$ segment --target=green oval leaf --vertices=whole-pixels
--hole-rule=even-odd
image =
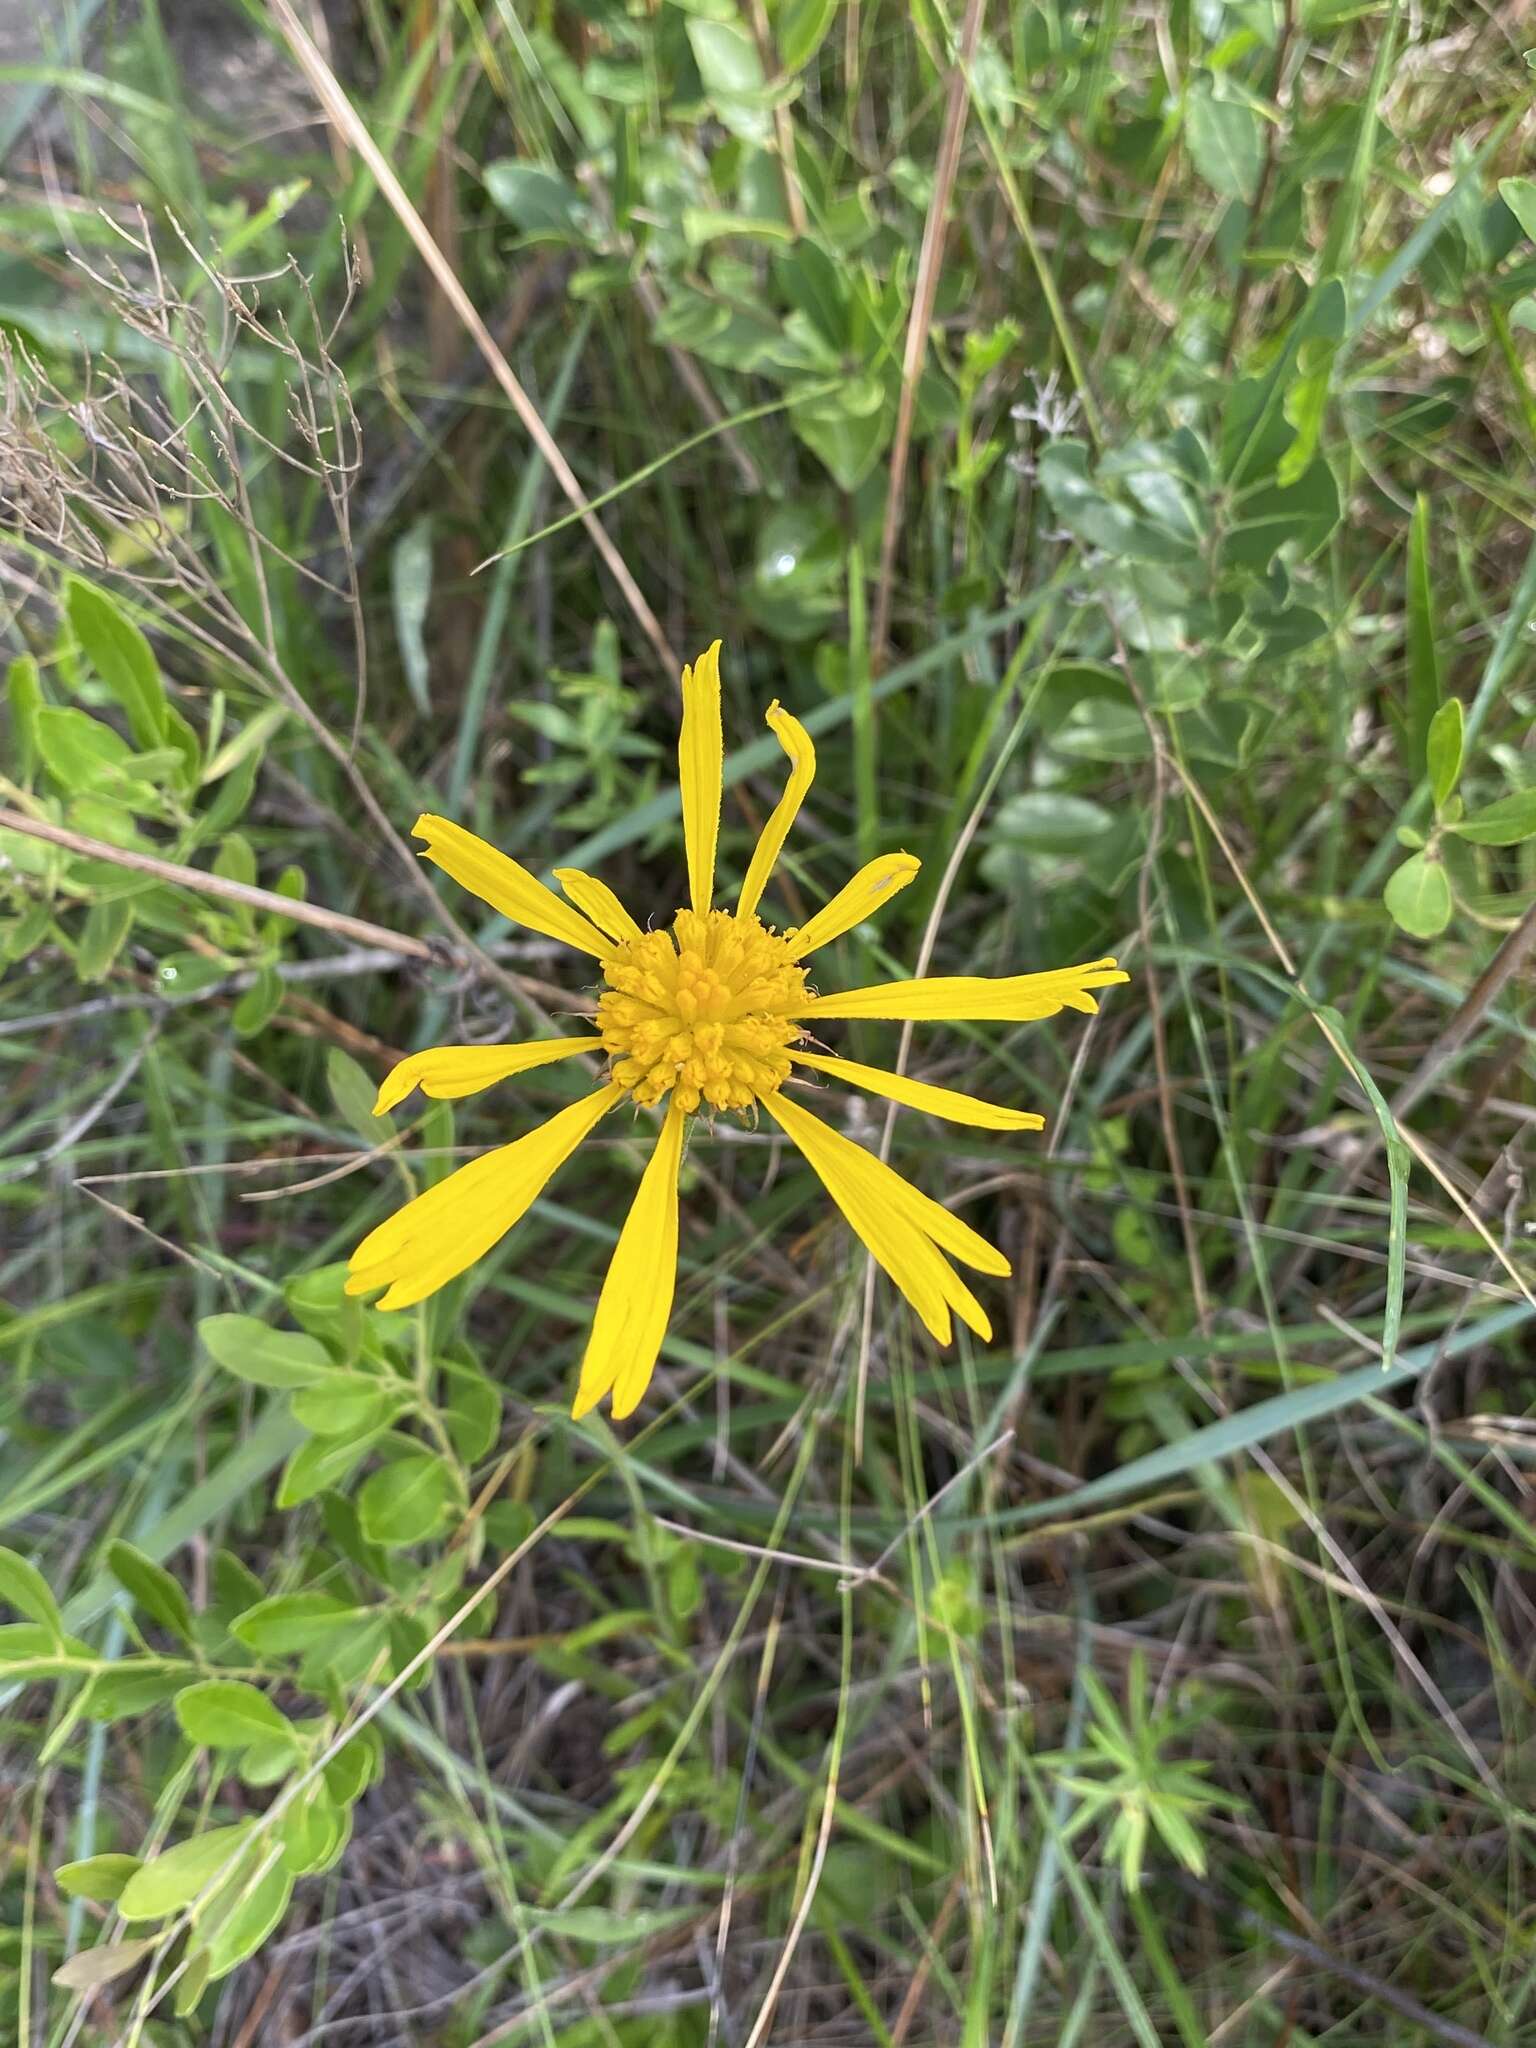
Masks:
[[[106,1903],[117,1900],[131,1878],[142,1866],[141,1859],[133,1855],[118,1853],[104,1853],[60,1866],[54,1873],[55,1881],[66,1895]]]
[[[10,1549],[0,1547],[0,1603],[8,1604],[27,1619],[45,1627],[56,1641],[62,1641],[64,1631],[62,1617],[53,1595],[42,1576],[30,1561]]]
[[[136,745],[142,749],[157,747],[166,741],[168,725],[166,696],[156,657],[140,628],[124,614],[105,592],[74,577],[66,585],[66,607],[71,627],[94,668],[123,709]]]
[[[204,1345],[219,1364],[242,1379],[270,1388],[291,1389],[314,1386],[336,1371],[326,1350],[316,1339],[296,1332],[275,1330],[255,1317],[239,1314],[220,1314],[202,1319],[197,1328]]]
[[[247,1820],[182,1841],[150,1861],[131,1877],[118,1900],[118,1911],[127,1922],[155,1919],[178,1911],[196,1898],[214,1879],[236,1864],[256,1823]]]
[[[1438,936],[1449,924],[1453,908],[1450,886],[1443,865],[1427,853],[1415,854],[1398,868],[1388,882],[1383,896],[1386,907],[1400,928],[1414,937],[1424,939]]]
[[[1536,788],[1510,794],[1446,827],[1459,837],[1479,844],[1505,846],[1520,843],[1536,835]]]
[[[259,1689],[243,1681],[214,1679],[186,1688],[175,1697],[174,1710],[182,1729],[193,1742],[215,1749],[241,1749],[253,1743],[270,1741],[274,1737],[293,1743],[295,1734],[285,1715]]]
[[[401,1457],[371,1474],[358,1495],[358,1514],[364,1538],[383,1547],[400,1547],[421,1541],[438,1531],[454,1492],[453,1476],[441,1458],[428,1454]]]
[[[257,1604],[232,1622],[232,1634],[260,1653],[302,1655],[334,1638],[343,1626],[369,1617],[370,1609],[349,1606],[327,1593],[305,1592],[274,1596]]]
[[[116,1540],[107,1547],[106,1560],[108,1568],[148,1616],[185,1641],[192,1641],[193,1615],[186,1594],[169,1572],[126,1540]]]

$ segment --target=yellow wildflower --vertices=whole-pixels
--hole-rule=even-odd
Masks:
[[[827,996],[812,992],[804,963],[812,953],[863,921],[914,878],[920,862],[899,850],[870,862],[803,926],[780,932],[760,920],[757,907],[814,773],[814,747],[803,725],[774,702],[766,718],[791,763],[784,795],[763,828],[733,911],[714,907],[723,764],[718,641],[684,675],[679,763],[690,901],[666,930],[642,930],[606,884],[574,869],[556,869],[565,902],[515,861],[448,819],[424,814],[413,828],[430,859],[505,917],[590,955],[602,968],[594,1034],[499,1046],[437,1046],[399,1062],[380,1088],[375,1113],[387,1112],[418,1086],[430,1097],[461,1097],[556,1059],[606,1054],[608,1080],[515,1142],[478,1158],[407,1204],[364,1238],[350,1259],[349,1293],[387,1289],[378,1306],[396,1310],[420,1302],[485,1255],[525,1213],[563,1161],[626,1094],[639,1105],[667,1107],[600,1294],[573,1407],[578,1418],[610,1394],[615,1418],[632,1413],[649,1385],[671,1310],[677,1261],[679,1172],[688,1118],[701,1111],[767,1112],[803,1152],[846,1220],[940,1344],[950,1342],[952,1312],[986,1340],[989,1319],[950,1261],[1002,1277],[1009,1262],[965,1223],[784,1092],[797,1066],[959,1123],[999,1130],[1040,1130],[1043,1118],[807,1048],[807,1026],[835,1018],[1018,1021],[1098,1008],[1091,991],[1128,980],[1112,958],[1049,972],[1000,978],[922,977]]]

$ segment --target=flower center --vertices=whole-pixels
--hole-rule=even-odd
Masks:
[[[597,1025],[612,1062],[612,1078],[647,1106],[675,1088],[678,1107],[691,1112],[705,1102],[717,1109],[741,1109],[779,1089],[791,1070],[788,1049],[802,1034],[792,1017],[805,1001],[805,972],[790,955],[788,944],[753,916],[742,919],[719,909],[704,915],[680,909],[671,932],[651,931],[620,946],[604,963],[607,985],[598,1002]]]

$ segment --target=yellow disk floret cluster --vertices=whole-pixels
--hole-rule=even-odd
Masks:
[[[642,1105],[656,1104],[671,1090],[678,1109],[692,1113],[705,1104],[719,1110],[741,1110],[779,1089],[790,1073],[789,1048],[804,1034],[792,1018],[806,1003],[806,974],[792,956],[788,942],[751,915],[680,910],[671,931],[649,931],[623,944],[603,963],[607,985],[598,1004],[597,1027],[612,1061],[612,1078]]]

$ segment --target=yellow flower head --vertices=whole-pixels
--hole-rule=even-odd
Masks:
[[[763,829],[733,911],[714,907],[714,881],[723,778],[718,640],[684,675],[679,763],[691,906],[676,912],[670,930],[642,930],[604,882],[573,869],[556,869],[565,902],[509,857],[449,820],[424,814],[413,827],[429,858],[507,918],[590,955],[602,965],[595,1034],[502,1045],[437,1047],[400,1061],[380,1088],[375,1114],[384,1114],[418,1086],[430,1097],[462,1097],[532,1068],[580,1054],[607,1055],[608,1081],[518,1140],[476,1159],[400,1209],[366,1237],[350,1259],[348,1293],[386,1290],[377,1306],[397,1310],[421,1301],[483,1257],[524,1214],[562,1163],[626,1094],[643,1107],[666,1105],[660,1131],[600,1293],[573,1409],[579,1417],[610,1394],[615,1418],[632,1413],[650,1383],[676,1288],[679,1172],[687,1119],[696,1112],[767,1112],[801,1149],[852,1228],[941,1344],[951,1341],[953,1314],[987,1340],[991,1324],[950,1261],[1006,1276],[1009,1262],[966,1224],[784,1092],[798,1066],[959,1123],[1000,1130],[1039,1130],[1042,1117],[805,1048],[808,1023],[831,1019],[1018,1021],[1098,1008],[1093,990],[1128,980],[1113,959],[1011,978],[936,977],[881,984],[839,995],[813,994],[803,963],[809,955],[864,920],[915,877],[920,862],[900,851],[870,862],[803,926],[779,933],[756,915],[763,892],[815,772],[814,746],[802,725],[775,702],[766,717],[791,763],[785,792]]]

